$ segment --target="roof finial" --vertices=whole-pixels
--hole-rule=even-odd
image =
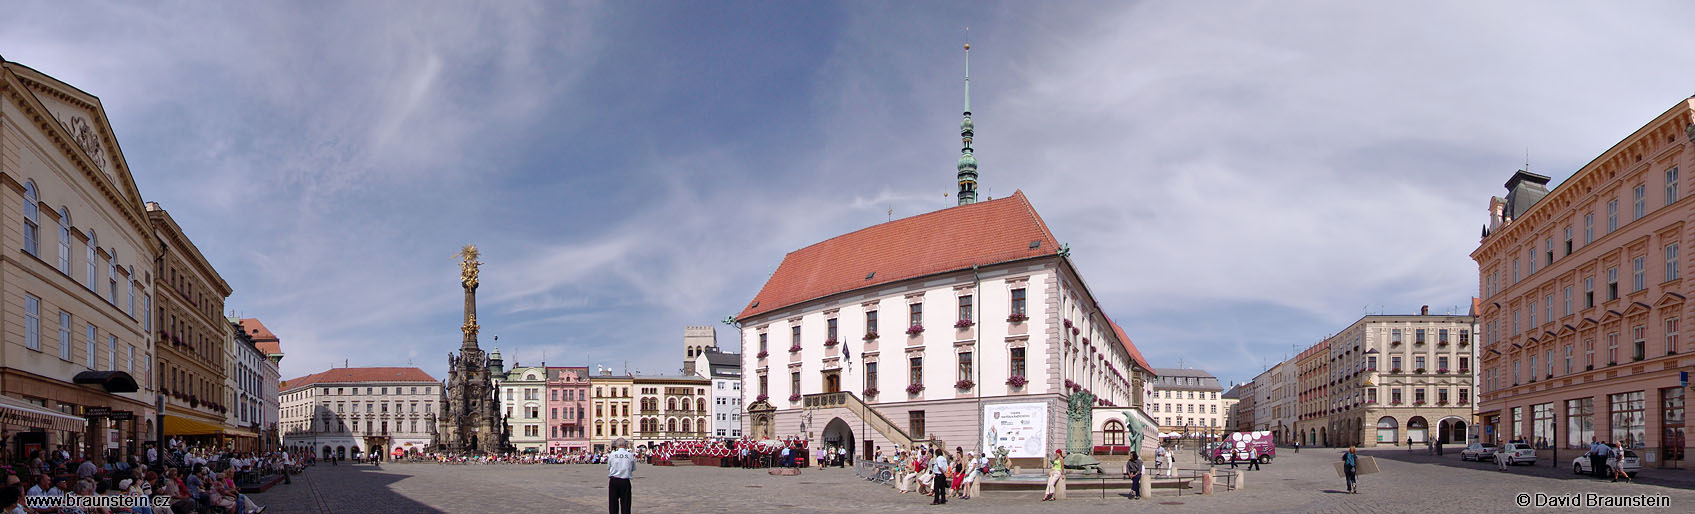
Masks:
[[[965,54],[965,82],[963,119],[960,127],[963,145],[962,154],[957,163],[957,177],[959,188],[957,197],[959,205],[975,203],[976,199],[977,171],[977,164],[973,154],[972,142],[974,135],[974,125],[971,118],[971,113],[969,91],[969,27],[965,30],[967,41],[964,45]]]

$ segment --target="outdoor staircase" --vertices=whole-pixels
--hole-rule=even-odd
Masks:
[[[878,410],[866,404],[850,391],[812,394],[803,396],[803,408],[807,410],[842,409],[864,421],[867,427],[875,431],[890,442],[903,448],[913,448],[915,444],[925,444],[931,447],[939,447],[943,442],[938,439],[915,439],[887,418]]]

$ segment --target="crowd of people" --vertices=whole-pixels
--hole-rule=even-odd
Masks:
[[[893,455],[886,460],[894,464],[896,489],[899,494],[913,492],[915,485],[917,494],[932,497],[932,504],[945,504],[950,496],[959,499],[970,499],[980,491],[981,480],[989,471],[990,461],[987,456],[965,451],[957,446],[951,454],[944,448],[931,448],[921,444],[911,449],[895,448]],[[878,460],[884,459],[878,454]]]
[[[256,514],[266,509],[241,492],[241,485],[256,483],[279,474],[286,479],[313,461],[308,452],[240,452],[194,445],[173,437],[162,452],[148,443],[141,455],[122,456],[115,449],[103,455],[77,455],[68,447],[33,451],[20,469],[3,468],[5,487],[0,488],[0,512],[7,514],[106,514],[110,513],[169,514],[207,513]],[[24,505],[26,498],[34,496],[60,496],[66,494],[89,496],[167,496],[172,499],[169,506],[112,509],[94,508],[33,509]]]

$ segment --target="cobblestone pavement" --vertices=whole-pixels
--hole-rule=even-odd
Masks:
[[[1163,512],[1514,512],[1517,493],[1573,494],[1578,493],[1668,495],[1671,506],[1658,511],[1687,512],[1695,509],[1695,492],[1681,481],[1644,476],[1637,484],[1616,483],[1559,473],[1547,464],[1534,468],[1521,466],[1502,473],[1487,463],[1460,462],[1456,453],[1436,458],[1393,451],[1361,452],[1377,456],[1382,472],[1361,477],[1360,494],[1343,494],[1344,482],[1335,475],[1332,463],[1340,457],[1337,449],[1307,449],[1299,454],[1280,450],[1280,457],[1261,471],[1245,472],[1246,488],[1207,496],[1158,489],[1151,500],[1130,501],[1119,491],[1085,490],[1085,480],[1073,480],[1069,499],[1056,504],[1039,502],[1040,492],[989,492],[970,500],[953,500],[945,506],[929,506],[927,497],[895,494],[892,488],[857,479],[849,469],[807,470],[795,477],[773,477],[761,470],[640,466],[634,484],[635,512],[685,513],[814,512],[932,512],[936,511],[1029,513],[1062,508],[1066,512],[1122,512],[1128,510]],[[603,465],[452,465],[396,463],[377,468],[367,465],[314,466],[292,483],[252,496],[271,513],[534,512],[604,513],[607,489]],[[1580,510],[1543,508],[1536,513]]]

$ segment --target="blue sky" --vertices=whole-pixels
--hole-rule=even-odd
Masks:
[[[1686,35],[1692,7],[1678,3],[1450,3],[1360,6],[1350,2],[954,3],[374,2],[236,4],[181,2],[142,6],[23,1],[0,28],[0,56],[38,69],[101,97],[145,198],[164,204],[236,291],[228,307],[263,320],[284,340],[286,377],[337,366],[416,365],[439,377],[458,341],[460,297],[453,254],[462,243],[478,243],[485,263],[479,316],[487,348],[496,334],[508,363],[629,366],[651,375],[678,369],[683,325],[716,324],[721,342],[733,345],[734,333],[718,322],[749,300],[786,252],[859,227],[949,206],[958,147],[963,28],[971,26],[974,116],[983,190],[995,198],[1023,189],[1073,256],[1100,300],[1156,366],[1194,365],[1236,382],[1372,312],[1463,309],[1477,289],[1473,250],[1488,201],[1530,152],[1532,169],[1559,180],[1695,89]]]

